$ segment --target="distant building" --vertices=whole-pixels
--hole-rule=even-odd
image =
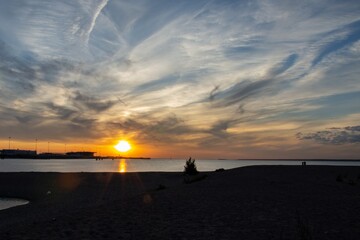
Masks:
[[[66,155],[67,157],[72,158],[94,158],[94,156],[95,152],[67,152]]]
[[[62,159],[67,157],[63,154],[59,153],[52,153],[44,152],[46,153],[41,153],[37,155],[37,158],[42,159]]]
[[[2,151],[1,149],[1,154],[0,154],[2,158],[34,158],[37,156],[37,152],[32,150],[28,150],[10,149],[3,149]]]

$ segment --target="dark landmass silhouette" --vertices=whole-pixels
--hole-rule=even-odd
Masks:
[[[0,173],[0,196],[28,199],[30,204],[0,211],[0,239],[7,239],[205,239],[315,239],[320,240],[357,239],[360,234],[360,203],[359,198],[360,176],[360,167],[326,166],[310,166],[255,166],[207,173],[207,178],[188,184],[184,184],[182,169],[177,173]]]

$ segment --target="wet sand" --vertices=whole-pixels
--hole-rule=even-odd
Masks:
[[[360,233],[360,167],[300,166],[255,166],[217,172],[206,173],[207,177],[202,180],[189,184],[184,184],[182,173],[4,173],[0,173],[0,196],[27,199],[30,204],[0,211],[0,239],[337,239],[359,239]]]

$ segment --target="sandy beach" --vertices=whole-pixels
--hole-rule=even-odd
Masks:
[[[0,239],[337,239],[360,239],[360,167],[308,166],[253,166],[217,172],[201,173],[208,175],[203,180],[184,185],[182,173],[19,173],[0,173],[0,196],[28,199],[30,204],[0,211]]]

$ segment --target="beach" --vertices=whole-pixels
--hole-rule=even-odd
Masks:
[[[360,235],[360,167],[320,166],[252,166],[222,171],[201,173],[202,179],[185,185],[183,173],[162,173],[158,172],[140,173],[40,173],[36,172],[20,173],[0,173],[0,197],[19,198],[30,200],[29,204],[0,211],[0,239],[7,239],[338,239],[357,239]]]

